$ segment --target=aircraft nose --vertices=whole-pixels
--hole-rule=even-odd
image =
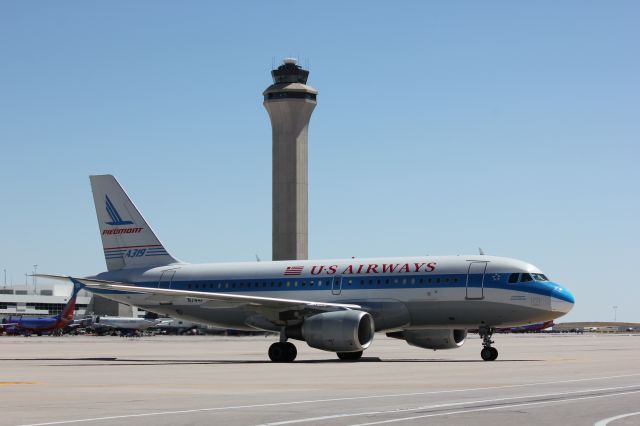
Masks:
[[[564,314],[568,313],[573,307],[575,303],[575,299],[572,293],[565,288],[564,288],[556,284],[551,293],[551,307],[552,311],[557,312]]]

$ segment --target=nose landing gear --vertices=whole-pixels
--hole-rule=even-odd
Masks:
[[[498,350],[491,345],[495,342],[491,338],[495,330],[490,327],[479,327],[479,333],[483,340],[483,348],[481,351],[481,358],[485,361],[495,361],[498,357]]]

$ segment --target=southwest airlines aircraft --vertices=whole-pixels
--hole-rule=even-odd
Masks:
[[[207,264],[189,264],[175,259],[164,247],[115,178],[110,175],[90,177],[108,272],[85,278],[45,275],[40,276],[67,280],[87,286],[91,291],[113,300],[176,318],[229,329],[274,331],[280,334],[279,342],[273,343],[267,353],[274,362],[291,362],[296,358],[297,349],[288,339],[302,340],[314,348],[334,352],[343,360],[357,360],[370,345],[377,331],[419,347],[434,350],[459,348],[465,341],[468,329],[478,329],[483,342],[481,356],[484,361],[496,360],[498,353],[491,338],[495,328],[517,326],[553,320],[569,312],[575,300],[569,291],[549,279],[536,266],[514,259],[481,255],[463,256],[442,256]]]
[[[75,282],[71,295],[67,303],[60,314],[52,317],[29,317],[19,316],[15,317],[11,316],[2,320],[2,324],[0,324],[0,329],[4,329],[8,334],[22,334],[27,335],[34,334],[40,334],[62,329],[73,324],[74,320],[75,306],[78,293],[83,287],[82,283]]]

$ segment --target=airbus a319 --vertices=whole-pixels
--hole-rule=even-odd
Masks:
[[[167,251],[113,175],[90,176],[107,271],[90,277],[40,275],[84,284],[91,291],[113,300],[171,317],[229,329],[279,332],[280,339],[269,347],[268,356],[274,362],[292,362],[298,352],[291,340],[303,341],[313,348],[333,352],[342,360],[358,360],[372,343],[376,332],[404,340],[411,345],[433,350],[458,348],[464,344],[468,329],[477,329],[482,337],[481,358],[488,362],[499,357],[491,336],[496,329],[550,321],[565,315],[574,306],[574,297],[567,289],[547,277],[541,270],[529,263],[510,258],[479,255],[457,256],[427,256],[388,258],[195,264],[179,261]]]

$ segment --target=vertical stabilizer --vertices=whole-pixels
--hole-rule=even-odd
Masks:
[[[130,268],[141,268],[167,265],[178,261],[169,254],[116,179],[111,175],[90,176],[91,184],[101,237],[108,271]]]
[[[74,319],[75,307],[78,293],[84,286],[80,282],[72,280],[73,282],[73,289],[70,297],[68,301],[60,315],[59,318],[67,321],[71,321]]]

